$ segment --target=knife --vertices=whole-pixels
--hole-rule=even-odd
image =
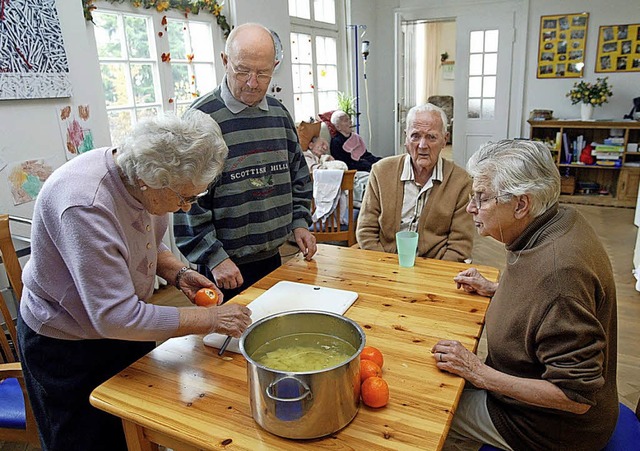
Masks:
[[[227,336],[227,337],[224,342],[220,348],[218,352],[218,355],[221,356],[223,355],[230,342],[232,338],[231,336]]]

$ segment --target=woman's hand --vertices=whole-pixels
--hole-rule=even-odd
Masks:
[[[218,296],[218,305],[223,304],[223,294],[215,284],[206,277],[194,270],[190,270],[185,272],[180,279],[180,288],[187,297],[193,302],[197,291],[202,288],[208,288],[217,292]]]
[[[476,355],[467,349],[459,341],[445,340],[441,340],[433,346],[431,351],[436,361],[436,365],[439,369],[462,377],[478,388],[485,388],[482,381],[483,371],[486,367]]]
[[[470,268],[460,272],[457,276],[453,277],[458,289],[462,288],[466,293],[476,293],[480,295],[489,297],[493,296],[498,287],[498,282],[492,282],[487,279],[475,268]]]
[[[244,305],[228,303],[217,307],[209,308],[213,317],[213,326],[210,332],[213,332],[238,338],[245,331],[252,321],[250,317],[252,311]]]

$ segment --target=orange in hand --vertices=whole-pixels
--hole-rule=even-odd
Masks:
[[[361,390],[361,394],[364,404],[370,407],[377,408],[384,406],[389,402],[389,390],[388,385],[385,380],[380,377],[373,376],[368,378],[362,383]]]
[[[362,351],[360,358],[366,360],[372,360],[381,368],[383,367],[384,359],[381,351],[374,347],[370,346],[365,346]]]
[[[195,297],[195,301],[196,305],[205,307],[212,306],[217,306],[219,299],[218,292],[213,289],[209,288],[202,288],[197,291]]]
[[[376,363],[371,360],[366,360],[360,359],[360,378],[362,383],[367,379],[371,377],[379,377],[382,375],[382,371],[380,367]]]

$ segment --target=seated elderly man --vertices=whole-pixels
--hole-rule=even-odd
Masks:
[[[358,220],[356,235],[360,248],[397,253],[395,234],[400,231],[416,231],[419,235],[417,255],[451,261],[463,261],[471,258],[474,234],[474,225],[465,210],[471,190],[471,179],[464,170],[440,155],[447,142],[446,115],[442,109],[429,103],[411,108],[407,115],[405,144],[408,154],[384,158],[373,166],[369,179]]]
[[[330,147],[331,155],[337,160],[345,162],[350,170],[352,169],[369,172],[373,163],[378,162],[381,158],[374,155],[367,151],[364,141],[358,134],[352,131],[353,124],[351,118],[343,111],[337,110],[332,113],[331,121],[338,133],[332,137]]]
[[[464,378],[468,382],[455,413],[444,450],[477,449],[483,443],[506,450],[552,450],[595,451],[603,449],[614,431],[619,411],[616,381],[617,338],[616,288],[611,265],[606,251],[591,226],[575,209],[558,205],[560,190],[560,176],[549,150],[541,142],[507,140],[487,144],[470,157],[467,168],[473,179],[473,193],[467,207],[480,235],[489,236],[505,244],[506,264],[498,284],[487,280],[474,267],[463,271],[453,279],[466,292],[493,297],[486,315],[487,357],[484,362],[457,341],[442,339],[431,350],[438,368]]]
[[[309,168],[309,172],[312,174],[315,169],[335,169],[348,170],[347,165],[343,162],[335,160],[330,154],[329,149],[329,144],[326,139],[319,136],[314,136],[309,143],[308,149],[302,152]]]

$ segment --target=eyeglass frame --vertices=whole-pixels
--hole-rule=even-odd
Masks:
[[[198,200],[205,196],[209,193],[208,189],[201,193],[197,194],[193,196],[185,197],[171,187],[165,187],[178,196],[179,200],[179,205],[182,206],[192,205],[198,202]]]
[[[469,197],[468,204],[474,203],[473,204],[479,211],[482,207],[482,204],[488,202],[492,200],[496,200],[497,205],[499,198],[509,196],[514,196],[510,193],[506,193],[500,194],[483,199],[480,197],[483,193],[472,192],[467,196]]]
[[[234,75],[235,79],[239,82],[243,83],[247,83],[251,78],[255,74],[256,79],[258,83],[265,84],[270,82],[273,77],[273,72],[268,75],[264,73],[260,73],[252,71],[241,71],[236,69],[232,63],[229,60],[227,63]],[[265,81],[264,77],[268,77]],[[246,79],[242,78],[246,77]]]

